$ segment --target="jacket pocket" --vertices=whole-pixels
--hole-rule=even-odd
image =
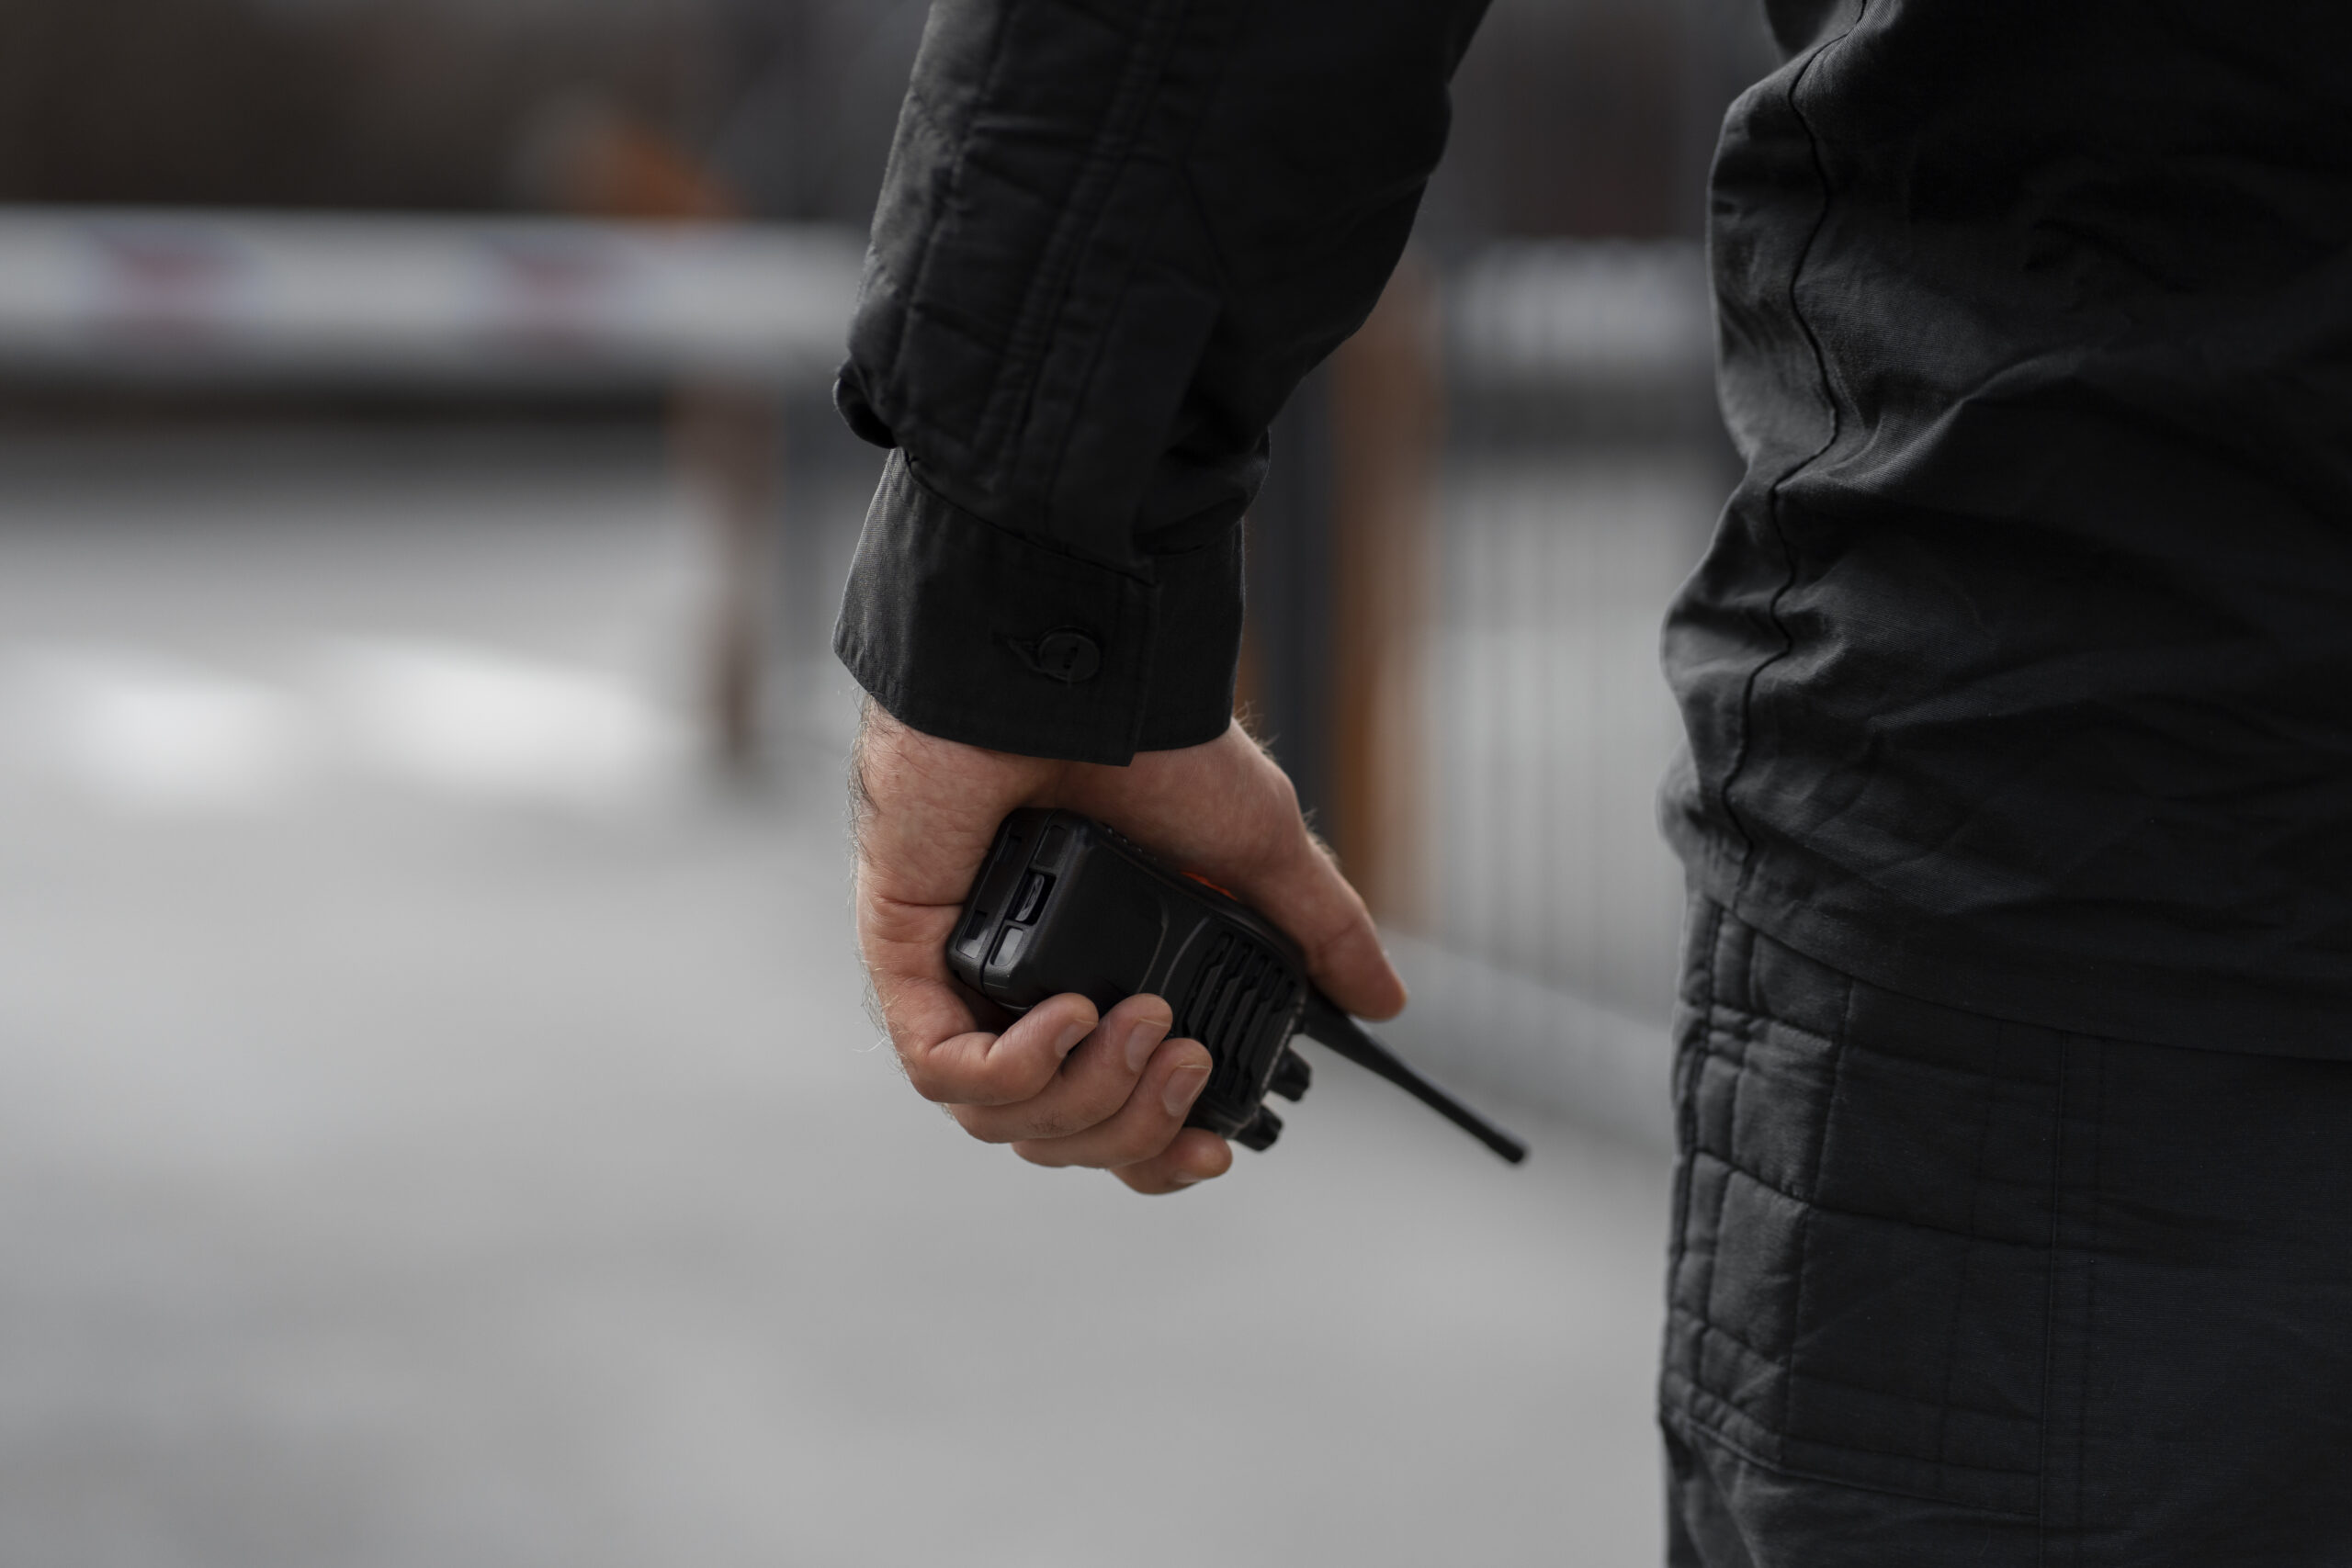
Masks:
[[[1668,1424],[1778,1470],[2005,1514],[2030,1515],[2037,1506],[2051,1293],[2051,1211],[2064,1038],[1906,1000],[1845,980],[1724,919],[1711,935],[1679,1025],[1678,1095],[1682,1145],[1661,1405]]]

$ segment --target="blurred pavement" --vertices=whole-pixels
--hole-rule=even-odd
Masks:
[[[677,702],[698,569],[690,515],[650,434],[11,440],[0,448],[0,1562],[46,1568],[380,1568],[1265,1565],[1645,1564],[1657,1561],[1656,1447],[1648,1413],[1668,1183],[1657,1159],[1507,1114],[1537,1145],[1520,1171],[1329,1057],[1279,1149],[1197,1194],[1148,1203],[1101,1178],[1036,1171],[964,1139],[904,1089],[863,1013],[848,934],[839,759],[850,695],[832,666],[803,671],[782,696],[792,752],[757,792],[703,786]]]

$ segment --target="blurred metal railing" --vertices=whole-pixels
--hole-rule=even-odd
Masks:
[[[1443,373],[1447,415],[1430,547],[1436,579],[1424,648],[1429,892],[1395,942],[1418,999],[1397,1032],[1421,1054],[1490,1093],[1557,1110],[1653,1143],[1667,1137],[1667,1040],[1682,904],[1680,874],[1655,831],[1654,794],[1679,741],[1679,723],[1657,665],[1657,627],[1667,602],[1700,555],[1733,476],[1712,397],[1713,330],[1702,255],[1691,243],[1551,242],[1493,246],[1445,279]]]

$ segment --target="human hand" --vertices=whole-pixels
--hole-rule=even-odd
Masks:
[[[856,917],[860,944],[885,1025],[913,1088],[948,1111],[969,1134],[1041,1165],[1106,1168],[1139,1193],[1168,1193],[1225,1173],[1233,1156],[1224,1139],[1182,1122],[1207,1078],[1212,1058],[1198,1042],[1165,1039],[1173,1017],[1164,998],[1131,997],[1100,1016],[1087,998],[1068,994],[1044,1002],[1007,1026],[950,977],[944,947],[1001,818],[1019,807],[1062,807],[1097,818],[1178,867],[1204,875],[1256,908],[1301,945],[1312,978],[1344,1009],[1369,1019],[1392,1017],[1407,999],[1363,902],[1303,822],[1290,781],[1237,723],[1207,745],[1139,755],[1125,768],[1020,757],[940,739],[910,728],[870,702],[852,764],[856,812]]]

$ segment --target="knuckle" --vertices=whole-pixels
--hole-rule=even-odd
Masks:
[[[1302,945],[1310,971],[1320,974],[1331,971],[1345,955],[1354,932],[1351,927],[1323,932],[1310,938]]]
[[[1276,770],[1268,784],[1267,817],[1270,828],[1274,831],[1288,832],[1302,822],[1299,795],[1295,784],[1286,773]]]
[[[1065,1137],[1095,1131],[1117,1116],[1127,1101],[1132,1086],[1124,1080],[1088,1086],[1084,1092],[1073,1094],[1040,1110],[1039,1126],[1051,1129],[1036,1134],[1042,1137]]]
[[[1023,1064],[992,1058],[974,1059],[967,1055],[958,1060],[951,1055],[944,1061],[934,1056],[913,1058],[908,1064],[908,1079],[922,1097],[938,1103],[997,1108],[1016,1103],[1033,1096],[1043,1085],[1030,1081]]]
[[[1020,1140],[1045,1143],[1067,1139],[1096,1130],[1118,1108],[1115,1104],[1106,1107],[1091,1100],[1071,1100],[1036,1107],[1026,1111],[1021,1119],[1019,1132],[1015,1134]]]
[[[976,1141],[993,1145],[999,1145],[1016,1141],[1021,1135],[1018,1130],[1005,1127],[1000,1119],[989,1114],[988,1108],[960,1105],[950,1108],[950,1113],[966,1134]]]
[[[972,1103],[998,1108],[1012,1108],[1036,1098],[1051,1086],[1054,1075],[1050,1065],[1041,1068],[1023,1061],[1000,1064],[992,1063],[978,1074],[969,1092],[963,1097]]]
[[[958,1098],[937,1065],[920,1053],[901,1053],[901,1061],[909,1084],[921,1098],[934,1103],[945,1104]]]
[[[1082,1131],[1092,1123],[1069,1108],[1055,1108],[1039,1111],[1029,1117],[1023,1136],[1036,1140],[1057,1140]]]
[[[1131,1129],[1125,1129],[1106,1152],[1101,1163],[1113,1168],[1133,1167],[1155,1159],[1165,1151],[1180,1129],[1180,1119],[1169,1116],[1162,1108],[1155,1106],[1153,1117]]]

